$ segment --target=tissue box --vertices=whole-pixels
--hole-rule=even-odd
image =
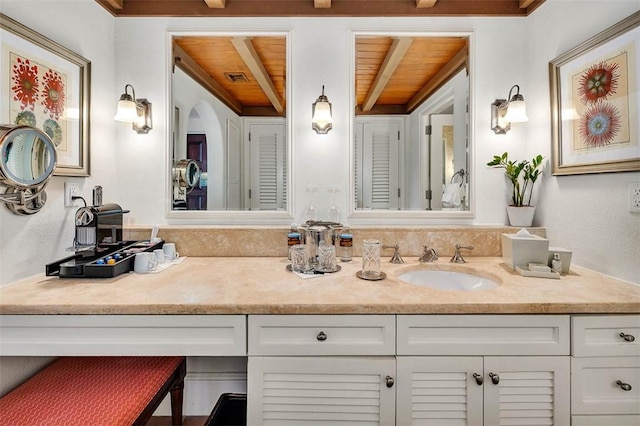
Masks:
[[[572,254],[573,251],[558,247],[549,247],[548,252],[548,259],[547,264],[550,265],[554,255],[554,253],[558,253],[562,264],[562,269],[561,271],[563,275],[569,273]]]
[[[549,242],[547,239],[528,233],[525,234],[520,233],[516,234],[502,234],[502,251],[503,261],[515,271],[516,266],[526,266],[530,263],[537,263],[548,264]]]

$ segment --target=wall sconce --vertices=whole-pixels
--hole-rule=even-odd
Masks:
[[[523,122],[529,121],[526,112],[526,107],[523,96],[519,92],[519,85],[514,85],[510,90],[508,97],[508,101],[504,99],[496,99],[491,105],[491,129],[497,134],[506,134],[509,129],[511,128],[510,123]],[[515,95],[511,96],[514,87],[517,90]]]
[[[132,85],[126,83],[125,88],[125,92],[122,94],[118,103],[116,115],[114,117],[115,120],[119,121],[132,123],[133,130],[140,134],[146,134],[152,128],[151,115],[151,103],[146,99],[136,99],[135,95],[135,91]],[[127,88],[131,89],[132,95],[128,95]]]
[[[332,128],[332,107],[328,99],[324,94],[324,84],[322,87],[322,93],[312,105],[312,129],[316,131],[317,134],[327,134]]]

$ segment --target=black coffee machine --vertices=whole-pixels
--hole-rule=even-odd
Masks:
[[[112,277],[133,270],[133,261],[136,252],[151,251],[162,247],[163,241],[152,243],[148,241],[123,241],[123,214],[129,213],[116,203],[99,205],[82,207],[77,210],[75,216],[75,235],[73,245],[67,250],[74,251],[74,255],[46,265],[45,271],[47,276],[58,276],[62,278],[85,277]]]

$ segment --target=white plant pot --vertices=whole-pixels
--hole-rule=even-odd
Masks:
[[[512,226],[518,226],[527,227],[532,225],[533,220],[535,212],[535,206],[522,206],[524,207],[507,206],[507,212],[509,220],[509,224]]]

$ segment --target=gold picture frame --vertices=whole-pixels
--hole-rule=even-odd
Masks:
[[[633,171],[640,171],[640,118],[640,12],[637,12],[549,62],[551,101],[552,143],[552,175],[562,175]]]
[[[12,19],[4,14],[0,14],[0,109],[0,123],[23,124],[38,128],[48,134],[56,145],[57,163],[53,175],[86,177],[90,175],[89,105],[90,93],[90,61]]]

